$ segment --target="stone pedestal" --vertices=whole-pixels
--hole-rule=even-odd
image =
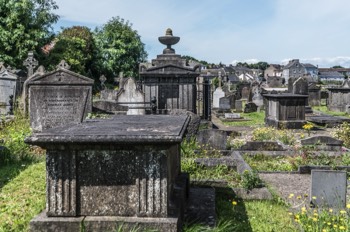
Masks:
[[[271,126],[282,129],[301,129],[305,122],[305,106],[307,101],[308,95],[286,94],[267,94],[263,96],[267,99],[268,105],[266,108],[265,125]]]
[[[156,229],[162,231],[179,231],[188,191],[188,176],[180,173],[180,144],[189,120],[186,116],[172,116],[150,115],[148,116],[117,116],[112,119],[87,121],[79,125],[56,128],[37,133],[26,139],[27,143],[40,146],[48,151],[46,163],[47,171],[47,201],[46,214],[41,214],[32,220],[30,226],[31,231],[72,231],[79,231],[83,227],[88,231],[101,231],[112,230],[121,226],[125,229],[136,227],[142,229]],[[62,230],[58,228],[67,228]]]

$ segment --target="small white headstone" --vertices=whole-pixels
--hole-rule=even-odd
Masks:
[[[237,119],[241,118],[240,114],[238,113],[225,113],[224,115],[226,119]]]
[[[220,100],[219,99],[226,96],[225,95],[225,94],[221,87],[219,87],[214,91],[213,96],[213,108],[219,108],[220,104]]]

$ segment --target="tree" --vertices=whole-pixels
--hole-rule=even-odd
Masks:
[[[337,65],[330,68],[335,68],[333,69],[338,68],[345,68],[339,65]]]
[[[72,27],[63,29],[63,30],[50,44],[49,49],[42,49],[45,54],[40,62],[49,70],[53,70],[59,62],[63,59],[71,66],[71,70],[75,72],[79,73],[83,75],[88,75],[92,76],[93,65],[96,54],[96,47],[92,32],[90,30],[88,27],[78,26],[74,26]]]
[[[58,20],[58,16],[50,11],[57,9],[58,7],[53,0],[0,0],[0,60],[11,66],[18,67],[22,67],[23,60],[24,60],[30,50],[34,50],[46,43],[47,39],[52,35],[50,26]]]
[[[95,31],[95,40],[99,51],[98,66],[100,73],[105,75],[110,80],[121,72],[123,72],[125,76],[131,76],[136,77],[138,74],[138,64],[146,61],[147,55],[143,44],[136,30],[132,30],[132,25],[127,21],[119,17],[114,17],[101,28],[97,28]]]

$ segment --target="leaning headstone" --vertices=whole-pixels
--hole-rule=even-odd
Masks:
[[[4,115],[9,114],[11,113],[13,109],[13,105],[10,104],[11,101],[16,98],[16,88],[17,76],[14,74],[10,72],[3,66],[0,70],[0,115]]]
[[[92,110],[92,86],[94,81],[91,79],[68,70],[67,67],[69,67],[65,62],[61,62],[56,71],[44,74],[40,73],[34,74],[28,83],[29,93],[29,104],[30,120],[31,126],[34,131],[40,131],[46,128],[58,127],[63,125],[81,123]]]
[[[219,108],[220,106],[220,101],[219,99],[226,96],[225,95],[225,94],[221,87],[219,87],[214,91],[213,96],[213,108]]]
[[[321,170],[311,170],[311,189],[310,200],[313,205],[319,207],[336,208],[338,209],[345,208],[346,202],[346,196],[347,182],[346,171]]]

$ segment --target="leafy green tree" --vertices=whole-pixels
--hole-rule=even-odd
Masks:
[[[54,0],[0,0],[0,60],[11,66],[18,67],[22,67],[23,60],[26,58],[28,51],[36,49],[46,43],[47,38],[51,36],[52,29],[51,25],[58,21],[58,16],[51,11],[58,8]]]
[[[71,66],[71,70],[78,73],[91,76],[94,69],[94,63],[96,55],[96,46],[94,40],[93,34],[88,27],[78,26],[74,26],[72,27],[63,29],[63,30],[50,44],[52,48],[47,50],[45,49],[42,51],[46,54],[40,62],[49,70],[53,70],[62,59],[63,59]]]
[[[339,66],[341,65],[337,65],[330,68],[345,68],[341,66]]]
[[[98,62],[98,66],[100,74],[103,74],[110,80],[121,72],[123,72],[125,76],[131,76],[136,77],[138,74],[138,64],[146,61],[147,55],[143,44],[136,30],[132,30],[132,25],[127,21],[119,17],[114,17],[100,28],[95,29],[95,38],[99,53]]]

